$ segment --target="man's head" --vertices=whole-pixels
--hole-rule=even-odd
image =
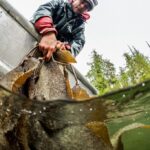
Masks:
[[[75,13],[79,13],[82,14],[83,12],[90,11],[98,4],[98,1],[96,0],[72,0],[72,6],[73,10]]]

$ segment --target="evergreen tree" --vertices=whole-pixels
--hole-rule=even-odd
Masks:
[[[124,56],[126,61],[126,65],[125,69],[123,69],[124,71],[124,75],[125,73],[128,78],[129,79],[125,81],[129,84],[127,85],[134,85],[147,79],[150,79],[150,62],[149,58],[145,56],[141,53],[134,47],[131,49],[130,47],[130,53],[125,53]],[[123,74],[120,74],[121,77]]]
[[[92,55],[92,62],[87,64],[90,66],[90,70],[88,72],[86,76],[95,87],[99,90],[101,89],[102,92],[102,89],[106,88],[106,86],[104,82],[104,76],[102,71],[102,67],[103,63],[102,56],[98,54],[97,53],[95,50],[93,50]]]
[[[92,62],[87,64],[90,66],[90,70],[88,72],[86,76],[90,81],[98,90],[100,94],[104,94],[104,93],[109,91],[110,89],[114,87],[116,81],[115,68],[114,66],[109,60],[105,59],[102,58],[102,55],[100,55],[94,50],[93,49],[92,56]]]
[[[91,57],[92,59],[90,63],[87,64],[90,66],[90,70],[88,72],[86,76],[89,80],[98,90],[100,94],[103,94],[110,91],[115,90],[126,87],[134,85],[144,81],[148,79],[150,79],[150,62],[149,58],[141,53],[134,47],[130,48],[129,46],[130,52],[124,53],[124,57],[126,62],[126,66],[124,68],[120,67],[120,71],[118,75],[117,76],[116,71],[113,63],[112,63],[107,59],[105,59],[94,50],[93,49]]]

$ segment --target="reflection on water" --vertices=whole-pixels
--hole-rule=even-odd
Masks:
[[[6,143],[12,144],[10,139],[13,138],[16,143],[18,143],[9,149],[16,149],[20,146],[29,149],[52,149],[56,150],[62,148],[67,150],[72,149],[92,150],[105,149],[112,149],[112,146],[120,150],[124,148],[126,150],[148,150],[150,146],[149,138],[150,134],[150,81],[147,81],[136,86],[110,93],[100,97],[96,97],[80,102],[62,100],[47,102],[42,102],[29,100],[21,96],[13,94],[1,87],[0,90],[0,148],[2,149]]]

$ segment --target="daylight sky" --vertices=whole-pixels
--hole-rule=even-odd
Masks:
[[[141,52],[146,56],[150,57],[150,49],[147,45],[145,41],[148,41],[150,44],[150,21],[149,17],[150,11],[150,0],[99,0],[99,4],[91,13],[91,19],[87,22],[85,36],[86,34],[86,43],[83,49],[77,58],[77,63],[76,67],[82,74],[86,74],[88,70],[87,62],[90,62],[90,55],[92,50],[95,49],[98,53],[103,55],[103,58],[109,59],[114,64],[116,68],[122,67],[126,64],[123,57],[123,53],[124,53],[129,51],[128,47],[133,45]],[[47,0],[8,0],[8,2],[14,6],[20,13],[28,19],[30,19],[33,13],[40,4]]]

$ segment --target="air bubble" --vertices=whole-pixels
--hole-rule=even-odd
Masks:
[[[116,104],[114,103],[110,104],[113,106]]]
[[[28,113],[31,114],[33,112],[29,110]]]
[[[91,108],[88,110],[92,111],[94,109]]]
[[[43,107],[43,110],[46,110],[46,107]]]
[[[24,109],[20,110],[25,113],[31,114],[32,112],[32,111]]]
[[[124,94],[121,96],[124,98],[127,96]]]
[[[69,124],[73,124],[73,122],[72,121],[68,121]]]
[[[25,109],[20,110],[23,112],[29,112]]]
[[[10,112],[10,109],[6,109],[7,112]]]
[[[34,112],[33,115],[36,115],[36,112]]]

